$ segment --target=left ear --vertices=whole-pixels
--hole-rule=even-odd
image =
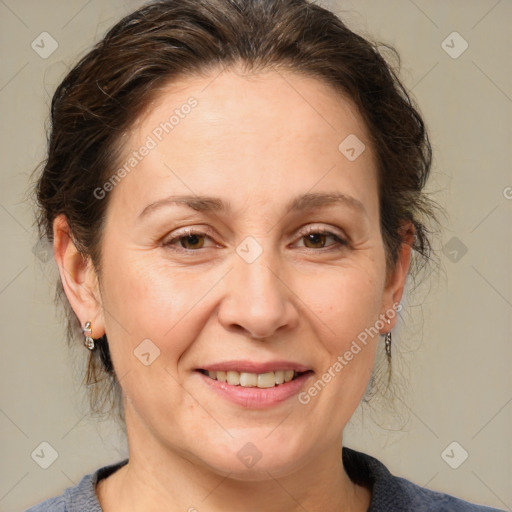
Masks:
[[[414,225],[409,221],[403,221],[400,232],[402,240],[398,254],[397,260],[393,272],[387,278],[386,286],[384,290],[382,307],[384,315],[386,310],[394,309],[392,305],[399,305],[404,291],[405,283],[410,267],[412,246],[414,241],[415,233]],[[393,328],[396,322],[397,314],[390,318],[390,324],[386,323],[385,332],[387,332]]]

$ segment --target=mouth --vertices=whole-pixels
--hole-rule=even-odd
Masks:
[[[290,361],[269,361],[265,363],[246,360],[234,360],[210,364],[205,367],[197,368],[196,373],[208,390],[220,398],[245,409],[269,409],[287,401],[298,394],[307,384],[314,374],[313,370],[301,364]]]
[[[210,379],[226,384],[230,386],[249,388],[249,387],[264,389],[278,387],[295,380],[306,374],[312,373],[312,370],[298,371],[293,369],[269,371],[262,373],[255,373],[231,370],[227,371],[199,369],[198,371]]]

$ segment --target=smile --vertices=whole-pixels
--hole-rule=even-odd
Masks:
[[[292,370],[280,370],[261,373],[255,373],[232,371],[213,371],[201,370],[199,371],[211,379],[216,380],[222,383],[226,383],[231,386],[269,388],[277,386],[290,382],[306,372],[299,372]]]

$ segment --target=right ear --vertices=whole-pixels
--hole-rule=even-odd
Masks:
[[[72,308],[79,319],[82,327],[90,320],[92,329],[91,337],[98,338],[105,334],[103,311],[98,278],[90,257],[85,257],[77,250],[65,214],[59,214],[53,222],[53,247],[54,257],[56,261],[65,293]]]

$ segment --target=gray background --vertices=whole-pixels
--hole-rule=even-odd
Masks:
[[[424,486],[487,505],[512,510],[512,381],[511,372],[512,350],[512,198],[511,145],[512,80],[510,70],[512,4],[511,0],[370,0],[322,2],[339,13],[358,32],[395,45],[402,57],[402,76],[424,112],[435,151],[435,164],[428,190],[450,213],[438,245],[443,271],[423,286],[423,293],[404,298],[406,308],[393,340],[403,353],[401,361],[405,385],[399,390],[398,407],[406,422],[398,430],[391,414],[376,423],[366,409],[358,410],[345,433],[344,444],[377,456],[395,473]],[[0,0],[0,42],[2,50],[0,73],[0,109],[2,121],[0,187],[1,268],[0,273],[1,356],[0,361],[0,428],[2,448],[0,459],[0,511],[19,511],[76,483],[86,473],[127,456],[124,441],[112,424],[89,418],[81,382],[83,359],[74,360],[65,347],[64,321],[53,305],[53,284],[58,274],[52,259],[45,263],[45,247],[34,248],[35,236],[31,206],[25,201],[30,171],[44,158],[47,117],[51,95],[68,68],[119,18],[143,3],[139,1],[117,0]],[[48,442],[59,455],[46,470],[44,457],[37,457],[42,442]],[[39,56],[51,49],[51,41],[40,33],[47,31],[59,46],[50,56]],[[43,445],[47,464],[51,450]],[[77,354],[85,357],[85,349],[80,347]],[[30,45],[39,41],[38,53]]]

